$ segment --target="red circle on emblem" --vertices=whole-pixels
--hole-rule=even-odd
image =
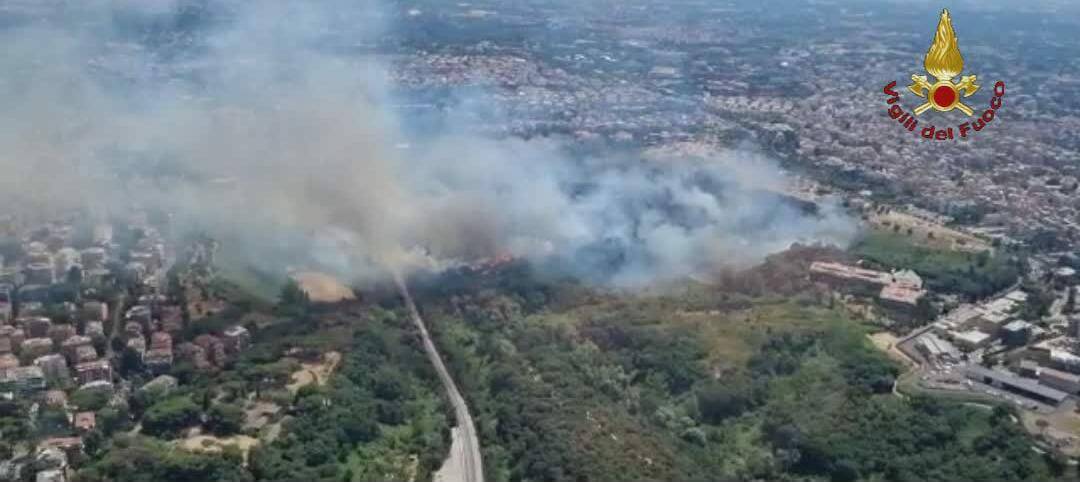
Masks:
[[[933,100],[938,106],[945,107],[952,105],[955,101],[957,96],[955,91],[951,86],[943,85],[936,88],[933,93]]]

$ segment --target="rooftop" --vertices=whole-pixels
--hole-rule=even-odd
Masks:
[[[880,293],[879,298],[885,300],[914,305],[925,293],[925,291],[908,285],[896,284],[888,284],[883,287]]]
[[[1033,325],[1027,321],[1021,320],[1014,320],[1003,327],[1004,330],[1011,331],[1020,331],[1030,329]]]
[[[973,344],[979,344],[992,336],[990,334],[975,330],[968,330],[970,331],[956,332],[953,333],[953,337],[958,340]]]
[[[1028,297],[1027,293],[1021,290],[1015,290],[1007,294],[1006,294],[1004,298],[1017,302],[1022,302],[1026,301]]]
[[[891,277],[888,273],[860,268],[839,263],[815,261],[811,264],[810,271],[842,278],[857,279],[873,283],[884,284],[890,283]]]

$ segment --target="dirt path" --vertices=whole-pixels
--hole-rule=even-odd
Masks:
[[[304,386],[314,383],[321,386],[327,381],[339,364],[341,360],[341,354],[337,352],[329,352],[324,354],[322,360],[317,363],[302,363],[302,368],[291,375],[292,382],[285,386],[291,393],[295,394],[298,390]]]

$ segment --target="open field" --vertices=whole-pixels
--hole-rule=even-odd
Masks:
[[[218,437],[197,432],[179,441],[179,445],[186,450],[195,451],[218,452],[222,451],[226,446],[233,446],[240,450],[245,464],[247,463],[250,450],[254,447],[259,444],[259,439],[245,435],[235,435],[227,437]]]
[[[341,301],[352,300],[356,298],[354,292],[347,286],[335,277],[325,273],[310,271],[300,271],[290,274],[290,277],[298,283],[303,291],[307,293],[312,302],[319,302],[332,303]]]
[[[914,242],[933,248],[972,252],[976,252],[993,249],[989,243],[981,239],[943,225],[922,219],[913,215],[896,211],[890,211],[883,213],[874,212],[868,215],[867,221],[876,228],[884,230],[893,230],[898,233],[909,236]]]
[[[869,334],[867,336],[873,345],[877,348],[882,351],[895,360],[909,367],[913,366],[916,364],[902,352],[896,346],[900,339],[892,333],[888,332],[877,332],[879,333]]]

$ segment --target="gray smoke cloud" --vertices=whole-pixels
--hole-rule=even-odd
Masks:
[[[773,193],[786,182],[775,162],[742,149],[694,157],[647,153],[604,157],[572,155],[561,140],[494,139],[468,134],[468,129],[408,135],[390,106],[393,93],[384,62],[361,49],[386,32],[379,5],[349,2],[291,5],[169,1],[99,0],[83,3],[11,2],[0,35],[0,103],[6,107],[0,123],[0,197],[13,210],[45,213],[80,207],[100,217],[132,207],[158,207],[172,213],[181,230],[206,230],[235,248],[229,251],[254,266],[272,273],[288,266],[313,266],[353,278],[382,276],[385,268],[414,269],[505,254],[528,257],[594,280],[628,286],[751,264],[797,241],[847,243],[856,225],[837,207],[826,204],[812,216]]]

